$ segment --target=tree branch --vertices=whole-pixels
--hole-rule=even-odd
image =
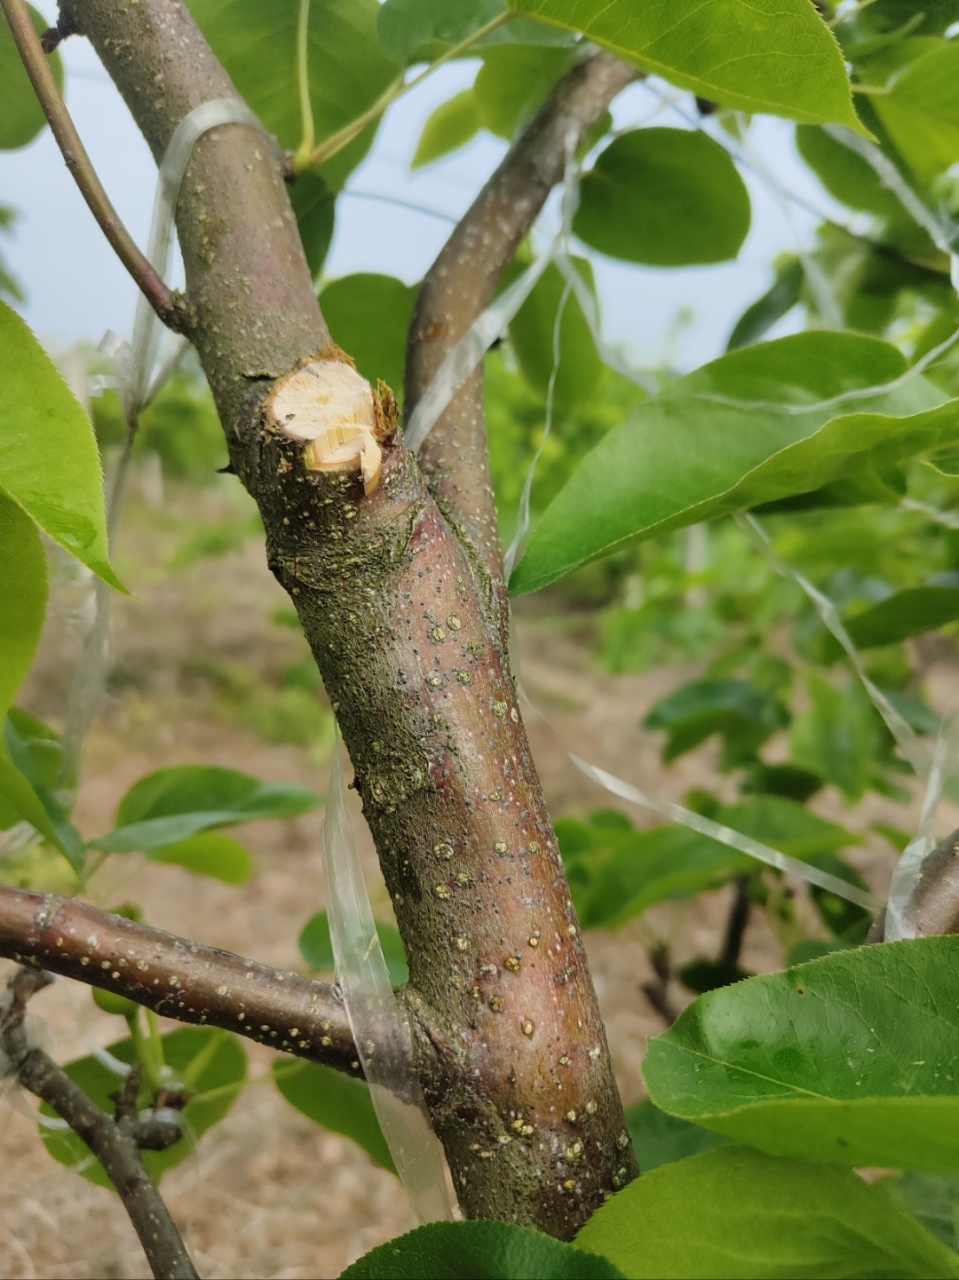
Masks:
[[[637,68],[603,51],[574,66],[559,82],[527,128],[520,135],[457,226],[427,274],[420,289],[409,333],[406,364],[405,413],[410,415],[449,352],[494,297],[501,272],[531,228],[549,194],[563,174],[569,134],[576,146],[624,86],[641,76]],[[419,454],[430,490],[446,517],[465,529],[495,587],[502,582],[503,569],[489,469],[481,370],[477,370],[458,392],[425,441]]]
[[[188,1023],[223,1028],[274,1048],[360,1076],[355,1049],[343,1006],[329,985],[260,964],[105,912],[77,900],[0,886],[0,956],[42,968],[128,998],[164,1016]]]
[[[23,63],[68,168],[106,238],[163,323],[179,332],[183,327],[183,318],[179,313],[172,293],[132,238],[116,212],[101,183],[70,116],[29,14],[25,0],[0,0]]]
[[[519,714],[502,634],[495,631],[466,551],[434,504],[416,461],[396,434],[387,397],[378,402],[328,341],[279,166],[255,130],[235,125],[207,132],[197,143],[179,196],[177,226],[185,264],[192,337],[213,390],[235,471],[257,502],[265,528],[269,565],[294,603],[339,721],[410,963],[408,1004],[426,1099],[467,1216],[517,1221],[569,1239],[609,1193],[636,1174],[597,1001],[551,823]],[[61,10],[92,42],[157,157],[182,118],[200,102],[236,92],[183,4],[171,0],[61,0]],[[380,460],[365,484],[353,464],[330,469],[313,449],[320,427],[299,436],[269,412],[281,387],[315,377],[339,387],[363,409],[364,438]]]
[[[120,1090],[117,1121],[102,1112],[44,1051],[29,1044],[24,1025],[27,1002],[33,993],[50,981],[45,974],[23,968],[10,980],[11,1003],[0,1018],[0,1048],[10,1061],[22,1086],[52,1107],[100,1161],[118,1193],[141,1242],[156,1280],[197,1280],[197,1274],[176,1227],[157,1189],[140,1159],[136,1139],[137,1121],[128,1115],[130,1108],[129,1089]]]

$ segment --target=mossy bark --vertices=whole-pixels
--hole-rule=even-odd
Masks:
[[[267,429],[262,405],[274,381],[328,342],[278,165],[256,130],[233,125],[212,130],[199,141],[181,193],[177,221],[186,267],[190,332],[214,392],[235,470],[258,504],[266,531],[269,562],[297,609],[339,720],[408,953],[411,978],[406,997],[414,1021],[423,1087],[466,1215],[522,1222],[568,1239],[603,1199],[636,1173],[598,1008],[556,843],[524,732],[503,640],[471,558],[431,498],[416,460],[396,436],[384,443],[382,482],[368,497],[357,475],[308,472],[300,444]],[[91,39],[159,159],[179,120],[199,102],[236,93],[185,9],[177,0],[62,0],[63,13]]]

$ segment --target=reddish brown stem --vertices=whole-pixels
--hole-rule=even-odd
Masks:
[[[134,922],[79,901],[0,885],[0,956],[41,968],[129,998],[161,1015],[184,1022],[226,1029],[277,1049],[357,1075],[356,1054],[344,1009],[329,985],[283,971]]]

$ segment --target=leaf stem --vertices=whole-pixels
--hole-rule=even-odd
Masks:
[[[308,43],[310,0],[299,0],[298,8],[296,46],[298,90],[299,94],[302,130],[302,139],[294,159],[294,167],[298,169],[304,167],[303,163],[313,151],[315,144],[315,128],[310,93],[308,59]]]
[[[407,84],[402,73],[368,109],[353,121],[327,138],[317,146],[308,151],[301,147],[294,157],[293,164],[294,172],[298,173],[307,168],[324,163],[350,143],[368,124],[380,117],[393,102],[419,85],[440,66],[460,56],[483,38],[516,16],[511,10],[500,14],[440,56]]]
[[[25,0],[0,0],[19,54],[68,168],[106,238],[161,320],[171,328],[178,329],[180,325],[172,293],[132,238],[110,202],[70,116],[29,14]]]

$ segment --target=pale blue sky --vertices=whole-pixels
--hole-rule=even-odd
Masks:
[[[367,160],[355,171],[340,202],[335,237],[325,271],[331,278],[362,270],[394,274],[411,283],[421,276],[449,233],[450,222],[385,201],[391,197],[454,217],[464,210],[505,149],[503,142],[484,133],[458,153],[411,175],[409,165],[423,121],[434,107],[471,82],[477,63],[446,66],[390,110]],[[135,301],[134,287],[106,244],[68,174],[48,130],[21,151],[0,153],[0,201],[20,212],[13,236],[4,240],[4,253],[28,296],[22,310],[32,327],[50,347],[63,348],[80,338],[97,342],[107,328],[128,335]],[[634,266],[594,257],[606,338],[623,346],[635,362],[649,364],[669,355],[687,370],[720,353],[736,317],[769,285],[771,259],[778,253],[810,242],[817,218],[799,206],[788,216],[759,179],[744,171],[752,199],[753,225],[737,261],[716,266],[667,270]],[[96,167],[121,216],[141,245],[146,241],[155,184],[156,167],[120,98],[85,40],[74,38],[61,45],[67,73],[67,102]],[[784,185],[824,212],[836,208],[795,155],[790,123],[765,117],[753,123],[755,148]],[[621,95],[613,110],[618,128],[648,119],[659,105],[653,90],[637,84]],[[675,321],[682,307],[692,309],[692,321],[677,335]],[[672,110],[657,115],[656,124],[684,124]],[[43,0],[37,6],[50,17],[56,5]],[[680,109],[691,111],[691,99],[686,97]]]

